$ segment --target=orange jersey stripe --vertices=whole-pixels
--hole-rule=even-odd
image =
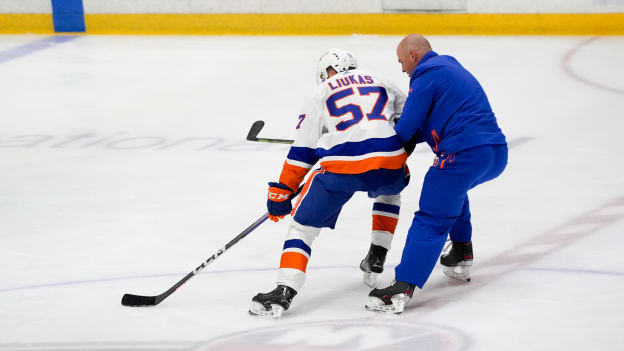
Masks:
[[[305,255],[297,252],[283,252],[281,256],[280,268],[288,268],[297,269],[305,272],[307,267],[308,259]]]
[[[321,162],[321,165],[328,171],[333,173],[348,174],[359,174],[376,169],[401,169],[407,159],[407,153],[401,153],[403,154],[388,157],[378,156],[356,161],[350,161],[338,160]]]
[[[305,168],[297,166],[284,162],[283,168],[280,177],[279,182],[287,186],[294,191],[298,188],[299,185],[302,181],[309,170]]]
[[[396,218],[379,215],[372,215],[373,222],[372,225],[372,231],[386,231],[394,234],[396,227],[398,223],[398,219]]]
[[[312,173],[306,182],[291,213],[291,216],[294,216],[302,200],[305,196],[310,187],[311,183],[316,175],[324,172],[324,170],[322,169],[312,172]]]

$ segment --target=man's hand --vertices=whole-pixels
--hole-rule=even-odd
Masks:
[[[281,183],[275,182],[269,182],[268,185],[269,185],[268,194],[267,207],[269,214],[269,219],[275,222],[279,221],[279,219],[283,219],[285,215],[289,214],[292,210],[291,199],[293,192],[290,188],[285,185]]]

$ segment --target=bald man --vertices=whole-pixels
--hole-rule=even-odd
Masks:
[[[409,154],[417,143],[426,142],[435,154],[434,162],[425,176],[419,203],[419,210],[415,215],[408,233],[400,264],[395,269],[395,282],[388,287],[371,291],[366,309],[375,311],[400,313],[411,298],[416,287],[423,288],[439,257],[446,275],[459,280],[470,281],[470,268],[473,259],[471,238],[472,234],[471,217],[467,192],[478,185],[495,178],[502,173],[507,163],[507,146],[505,138],[497,123],[485,93],[478,82],[455,58],[433,52],[427,38],[413,33],[402,39],[397,48],[397,56],[403,70],[410,78],[409,94],[395,131]],[[440,256],[449,233],[452,245],[450,252]]]

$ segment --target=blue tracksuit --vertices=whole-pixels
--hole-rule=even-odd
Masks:
[[[402,143],[406,144],[410,141],[427,142],[436,155],[434,163],[425,176],[419,206],[409,231],[401,262],[395,269],[397,280],[412,283],[422,288],[430,275],[441,252],[448,233],[453,241],[470,242],[472,233],[469,204],[467,192],[479,184],[495,178],[502,173],[507,163],[507,147],[504,135],[498,126],[484,91],[476,79],[452,57],[430,51],[421,60],[411,74],[409,94],[400,119],[394,128]]]

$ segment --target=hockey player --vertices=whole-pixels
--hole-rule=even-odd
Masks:
[[[395,129],[403,144],[427,142],[436,156],[424,179],[419,205],[408,233],[400,264],[395,269],[395,282],[387,288],[370,291],[367,309],[377,311],[400,313],[413,294],[415,287],[422,289],[433,269],[449,233],[452,244],[450,252],[439,259],[449,277],[470,281],[470,268],[473,259],[471,238],[472,232],[467,192],[478,185],[495,178],[502,173],[507,163],[507,145],[484,91],[476,79],[451,56],[441,56],[431,50],[428,40],[419,35],[409,35],[400,42],[397,49],[397,56],[404,72],[410,76],[410,88],[406,103]]]
[[[278,272],[277,288],[267,293],[260,293],[253,298],[249,314],[280,318],[282,312],[288,309],[294,297],[302,288],[313,241],[324,226],[333,229],[342,207],[356,191],[368,192],[368,196],[375,199],[373,210],[372,241],[370,249],[360,266],[366,277],[373,273],[380,273],[397,224],[400,205],[400,192],[408,184],[409,176],[405,163],[407,155],[393,128],[393,114],[402,110],[406,96],[391,83],[370,72],[359,70],[354,56],[345,50],[331,49],[322,55],[318,63],[317,78],[318,87],[313,97],[305,101],[297,122],[294,143],[290,149],[278,182],[269,183],[267,207],[272,220],[277,221],[289,213],[293,216],[284,245]],[[290,198],[308,172],[318,161],[321,166],[309,176],[293,209]]]

